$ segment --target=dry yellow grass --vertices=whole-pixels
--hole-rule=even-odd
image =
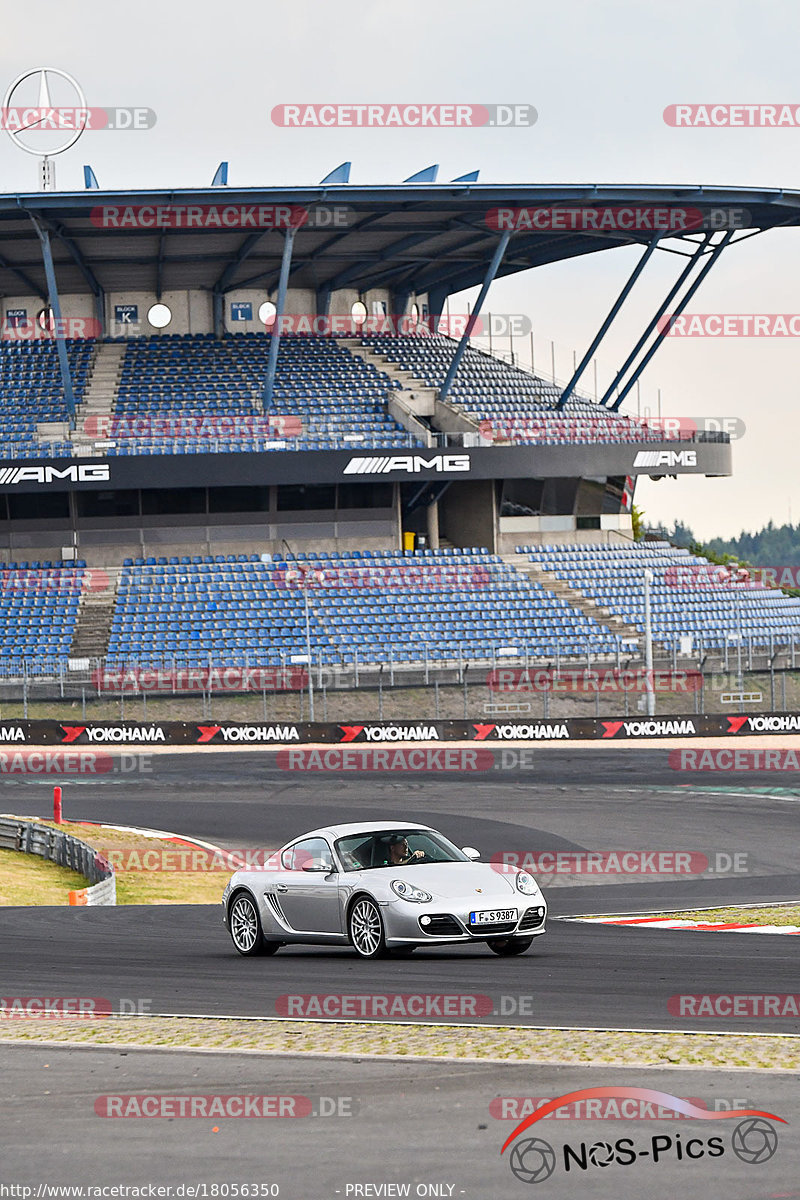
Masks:
[[[174,870],[130,869],[116,867],[118,904],[218,904],[231,870]],[[139,862],[147,851],[156,852],[158,860],[143,860],[179,864],[182,857],[180,851],[188,849],[174,843],[136,833],[74,823],[64,822],[58,828],[80,839],[102,852],[116,851],[139,852]],[[40,903],[35,899],[36,884],[32,882],[28,895],[12,902],[17,904]],[[40,825],[54,826],[53,821],[27,817],[19,819],[31,820]],[[70,887],[85,887],[87,882],[77,875],[80,882]],[[184,860],[188,866],[191,862],[191,853]]]
[[[68,905],[68,891],[87,887],[87,880],[79,874],[35,855],[26,854],[13,850],[0,849],[0,906],[43,906]]]

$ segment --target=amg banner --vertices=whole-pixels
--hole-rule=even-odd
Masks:
[[[693,442],[678,449],[668,442],[649,444],[645,452],[640,445],[596,442],[564,445],[533,444],[485,446],[409,452],[373,447],[367,452],[276,449],[257,453],[199,453],[175,455],[120,454],[88,463],[68,459],[0,460],[0,492],[24,492],[201,487],[246,486],[347,482],[482,479],[542,477],[576,477],[695,474],[728,475],[732,472],[731,442]]]
[[[254,745],[275,746],[323,743],[393,744],[463,742],[544,744],[584,740],[640,741],[667,738],[680,740],[713,736],[736,738],[753,734],[800,733],[800,713],[760,713],[756,714],[715,714],[641,718],[574,718],[489,722],[456,720],[446,721],[383,721],[348,724],[297,722],[141,722],[85,721],[67,724],[50,720],[8,720],[0,722],[0,745],[12,746],[96,745],[128,747],[142,749],[163,746],[233,747]]]

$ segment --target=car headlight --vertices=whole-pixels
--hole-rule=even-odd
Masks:
[[[518,873],[516,877],[516,886],[519,891],[526,895],[536,895],[539,891],[538,884],[534,878],[528,873],[523,871]]]
[[[402,880],[393,880],[390,885],[395,894],[401,898],[408,901],[420,903],[426,903],[432,901],[432,895]]]

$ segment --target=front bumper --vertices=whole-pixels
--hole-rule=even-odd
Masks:
[[[511,937],[538,937],[546,932],[547,907],[543,897],[523,897],[523,903],[505,904],[501,907],[514,907],[517,915],[513,921],[486,926],[469,925],[470,908],[464,904],[448,904],[442,901],[420,906],[402,901],[385,906],[386,941],[389,946],[413,943],[418,945],[480,942]]]

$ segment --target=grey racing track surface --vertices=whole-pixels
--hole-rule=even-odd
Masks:
[[[550,1200],[644,1200],[702,1195],[708,1200],[746,1200],[800,1197],[800,1146],[797,1135],[800,1107],[795,1079],[791,1075],[726,1071],[629,1069],[456,1062],[341,1060],[119,1050],[0,1046],[2,1182],[36,1185],[204,1185],[242,1183],[278,1186],[280,1200],[332,1200],[371,1196],[439,1196],[462,1200],[513,1199],[528,1194],[511,1170],[512,1147],[501,1156],[501,1146],[517,1125],[516,1108],[499,1104],[498,1097],[555,1097],[594,1086],[649,1088],[698,1101],[712,1112],[751,1107],[784,1118],[770,1123],[778,1138],[775,1153],[765,1162],[744,1162],[733,1152],[733,1135],[742,1118],[677,1120],[668,1108],[627,1107],[638,1119],[586,1119],[580,1110],[574,1119],[542,1119],[513,1144],[538,1136],[553,1148],[555,1169],[541,1190]],[[312,1109],[337,1115],[290,1119],[160,1118],[102,1119],[94,1114],[98,1096],[307,1096]],[[629,1137],[638,1158],[619,1163],[564,1168],[564,1144],[576,1149]],[[711,1137],[720,1138],[724,1153],[712,1158],[705,1153]],[[660,1152],[654,1162],[653,1137]],[[525,1163],[537,1164],[535,1152]]]
[[[732,794],[744,786],[775,785],[775,776],[724,777],[730,793],[697,791],[697,776],[675,777],[664,750],[577,752],[558,748],[534,756],[534,769],[465,775],[337,775],[279,771],[270,753],[151,755],[147,771],[65,783],[65,816],[165,829],[229,846],[273,847],[323,822],[373,818],[419,820],[437,826],[457,843],[477,845],[485,858],[504,850],[677,850],[746,855],[746,872],[661,881],[544,883],[553,918],[589,912],[652,911],[696,905],[800,898],[797,859],[798,798]],[[417,951],[411,959],[364,963],[346,949],[290,948],[269,959],[245,960],[235,954],[213,906],[151,907],[107,909],[4,909],[0,915],[0,955],[3,995],[64,995],[147,1000],[155,1013],[280,1016],[282,996],[315,993],[418,993],[464,995],[461,1019],[469,1020],[469,996],[490,997],[493,1011],[479,1020],[540,1025],[800,1032],[797,1018],[759,1016],[694,1020],[669,1011],[669,998],[680,994],[797,992],[799,941],[791,936],[679,933],[551,921],[548,933],[520,958],[501,960],[481,946]],[[52,781],[5,778],[0,782],[0,810],[48,815]],[[721,778],[704,773],[700,783],[721,785]]]

